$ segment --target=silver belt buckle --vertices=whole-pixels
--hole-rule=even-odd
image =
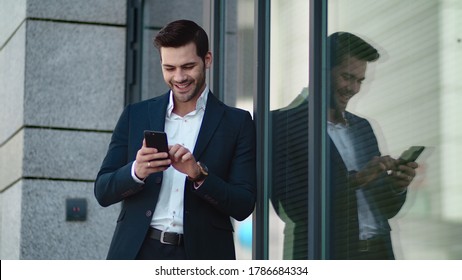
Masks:
[[[171,243],[164,241],[165,233],[166,232],[162,231],[161,230],[160,241],[162,244],[172,245]]]
[[[167,232],[161,231],[160,241],[162,244],[173,245],[180,245],[181,243],[181,236],[182,235],[178,234],[178,242],[176,244],[172,242],[168,242],[164,240],[165,236],[165,233]]]

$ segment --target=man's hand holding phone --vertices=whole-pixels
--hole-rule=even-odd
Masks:
[[[141,149],[137,153],[135,165],[135,174],[140,180],[144,180],[148,176],[153,173],[160,172],[165,170],[171,165],[171,161],[169,157],[168,150],[168,146],[166,134],[163,132],[149,131],[145,131],[143,143]]]
[[[416,171],[415,170],[418,166],[417,162],[412,161],[412,162],[403,163],[398,161],[398,165],[396,170],[395,170],[390,174],[395,181],[397,186],[403,188],[407,187],[412,181],[416,175]]]
[[[396,186],[403,188],[407,187],[412,181],[416,175],[416,171],[415,170],[419,165],[415,162],[421,153],[424,151],[425,147],[421,146],[411,146],[410,148],[403,152],[397,160],[397,168],[390,174],[396,182]]]
[[[390,179],[394,180],[394,185],[402,190],[404,188],[408,186],[416,175],[415,169],[419,166],[415,161],[424,150],[424,146],[411,146],[408,150],[404,151],[398,159],[395,159],[389,156],[374,157],[363,169],[356,173],[351,179],[354,185],[365,185],[379,177],[382,172],[387,171]]]

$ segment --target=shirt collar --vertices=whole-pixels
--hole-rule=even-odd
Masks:
[[[196,103],[196,111],[203,109],[205,110],[206,105],[208,97],[209,88],[207,84],[204,90],[201,94]],[[170,90],[169,97],[169,103],[167,107],[167,117],[170,117],[172,113],[174,106],[174,104],[172,90]]]

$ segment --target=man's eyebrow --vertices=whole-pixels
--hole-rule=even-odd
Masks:
[[[341,74],[349,77],[347,78],[351,78],[356,79],[362,81],[366,80],[365,79],[365,77],[359,78],[361,77],[358,77],[355,75],[348,72],[344,72]]]
[[[186,63],[182,65],[180,66],[182,67],[189,66],[193,66],[197,64],[197,62],[188,62],[190,63]]]
[[[197,62],[190,62],[183,64],[178,67],[184,67],[193,66],[197,64]],[[177,67],[177,66],[169,64],[164,63],[163,62],[162,67]]]

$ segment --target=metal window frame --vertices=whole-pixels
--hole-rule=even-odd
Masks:
[[[310,0],[310,35],[309,86],[310,90],[309,101],[309,145],[308,150],[309,154],[308,165],[309,178],[308,199],[308,259],[329,259],[328,251],[329,241],[328,243],[329,230],[327,220],[329,216],[328,198],[329,194],[327,193],[328,177],[327,173],[328,143],[326,127],[327,125],[327,101],[328,81],[327,72],[323,69],[327,69],[327,8],[328,0]]]
[[[225,0],[213,0],[213,24],[212,28],[213,32],[213,41],[211,42],[213,50],[214,60],[212,71],[212,77],[211,86],[214,90],[213,91],[216,96],[220,100],[224,102],[225,98],[225,86],[224,82],[225,68],[225,51],[226,47],[225,43],[226,29],[226,5]]]
[[[310,39],[309,84],[310,91],[309,100],[309,150],[308,169],[309,175],[308,204],[309,208],[308,219],[308,259],[329,259],[328,225],[327,220],[328,215],[327,170],[327,134],[326,130],[327,118],[327,94],[328,78],[325,69],[327,58],[326,52],[327,32],[327,8],[328,0],[309,0],[310,4],[309,41]],[[271,171],[267,162],[271,162],[269,129],[270,63],[270,8],[271,0],[256,1],[255,17],[256,21],[255,53],[257,59],[255,69],[256,81],[254,95],[254,115],[257,131],[257,182],[259,188],[255,213],[253,223],[253,259],[269,259],[269,253],[268,247],[269,241],[269,175]]]
[[[269,110],[270,90],[269,86],[270,74],[270,0],[258,1],[255,2],[255,21],[256,25],[255,48],[254,52],[257,60],[254,67],[256,80],[254,94],[254,119],[256,126],[257,144],[257,185],[258,187],[256,209],[253,218],[253,259],[262,260],[268,259],[269,255],[269,185],[268,181],[271,170],[269,164],[270,160],[269,125]]]
[[[142,48],[143,32],[142,28],[143,24],[143,16],[144,0],[127,0],[127,16],[126,39],[126,62],[125,95],[125,105],[141,101],[142,97],[141,85],[142,77]]]

